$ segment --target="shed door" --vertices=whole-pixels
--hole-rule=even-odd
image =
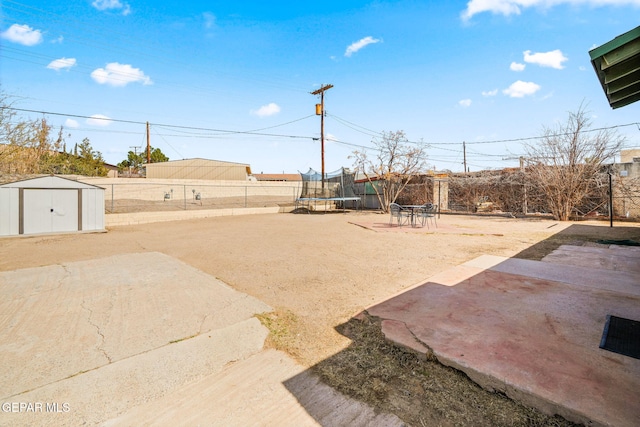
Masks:
[[[23,207],[24,217],[24,226],[23,230],[24,234],[30,234],[58,232],[78,231],[78,189],[24,189],[24,203]]]

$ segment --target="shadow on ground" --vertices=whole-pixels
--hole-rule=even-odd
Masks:
[[[630,241],[640,242],[640,227],[618,226],[610,227],[578,224],[574,224],[569,227],[538,243],[518,253],[514,258],[540,260],[545,256],[562,245],[569,244],[577,244],[581,245],[588,244],[598,244],[598,241],[609,241],[616,240],[621,242]],[[554,223],[548,227],[551,229],[558,224]]]
[[[341,393],[369,404],[379,411],[394,414],[411,426],[489,425],[496,426],[571,426],[578,425],[558,415],[551,415],[513,400],[500,391],[485,390],[461,371],[441,364],[428,347],[424,353],[412,351],[389,342],[382,331],[381,320],[365,311],[336,328],[338,332],[351,339],[352,343],[345,349],[313,366],[310,371]],[[640,240],[640,227],[609,227],[575,224],[517,254],[511,265],[538,261],[565,245],[623,250],[625,246],[611,245],[615,243],[629,244]],[[330,409],[298,397],[299,403],[322,425],[328,425],[321,420]],[[284,382],[285,387],[296,397],[300,396],[300,379],[294,377]],[[442,321],[457,321],[453,312]],[[447,290],[436,281],[421,286],[436,286]],[[487,281],[482,272],[477,274],[477,281]],[[596,357],[611,358],[608,354],[596,353]],[[594,298],[598,298],[600,291],[591,289]],[[553,282],[555,287],[561,289],[565,284]],[[548,264],[540,263],[541,268],[551,268]],[[546,358],[553,361],[553,355],[542,355]],[[416,290],[415,288],[389,301]],[[561,407],[564,402],[551,402]],[[470,329],[477,329],[479,325],[471,325]],[[474,278],[466,276],[465,283]],[[574,286],[571,292],[581,291]],[[548,313],[538,313],[546,318]],[[493,316],[489,309],[486,316]],[[583,268],[578,265],[571,268]],[[508,341],[510,337],[501,337]],[[490,272],[495,276],[500,273]]]
[[[484,390],[460,371],[440,364],[435,358],[426,358],[397,346],[385,340],[380,328],[380,320],[364,314],[358,319],[353,319],[338,327],[338,331],[353,341],[346,349],[312,367],[310,371],[319,376],[321,380],[343,394],[371,405],[378,411],[396,415],[409,426],[476,426],[480,425],[503,426],[572,426],[576,425],[560,417],[549,416],[511,400],[503,394]],[[329,426],[321,421],[330,409],[298,397],[299,402],[321,425]],[[305,372],[284,382],[285,387],[297,397],[302,395],[298,384],[309,374]]]

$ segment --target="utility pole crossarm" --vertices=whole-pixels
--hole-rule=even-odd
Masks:
[[[325,91],[329,89],[333,88],[333,86],[332,84],[328,84],[323,86],[317,90],[313,92],[310,93],[313,95],[317,95],[321,94]]]

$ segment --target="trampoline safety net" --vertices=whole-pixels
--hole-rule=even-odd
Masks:
[[[344,168],[329,173],[325,173],[324,178],[324,189],[323,186],[322,174],[310,168],[307,173],[300,172],[303,183],[300,198],[337,198],[352,197],[356,196],[354,183],[355,179],[355,174]]]

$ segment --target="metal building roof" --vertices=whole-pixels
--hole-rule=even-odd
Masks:
[[[606,95],[610,106],[614,109],[619,108],[640,100],[640,26],[590,51],[591,62]]]

